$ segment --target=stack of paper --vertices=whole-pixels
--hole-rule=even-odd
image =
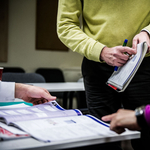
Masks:
[[[142,62],[143,58],[144,58],[147,51],[148,46],[147,46],[146,42],[144,42],[137,45],[137,54],[135,56],[128,60],[128,62],[123,66],[118,69],[118,71],[114,71],[110,78],[108,79],[107,84],[108,85],[114,89],[115,90],[119,92],[123,92],[127,87],[131,81],[138,69]]]

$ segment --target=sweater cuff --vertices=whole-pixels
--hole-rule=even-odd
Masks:
[[[100,60],[100,56],[102,51],[105,46],[105,45],[102,44],[98,42],[97,41],[95,45],[94,45],[92,53],[91,53],[93,57],[93,60],[99,62],[104,63],[104,61]]]
[[[150,127],[150,105],[146,105],[144,115],[145,115],[145,119],[149,127]]]
[[[2,82],[1,80],[0,85],[0,100],[1,102],[4,101],[2,102],[14,101],[15,99],[15,82]]]
[[[146,31],[149,35],[150,37],[150,31],[146,29],[142,29],[141,31]]]

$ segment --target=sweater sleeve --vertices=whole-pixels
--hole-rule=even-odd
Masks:
[[[146,105],[145,110],[145,114],[144,112],[145,118],[145,119],[149,127],[150,127],[150,105]]]
[[[150,35],[150,25],[149,25],[147,26],[143,29],[143,30],[147,31]]]
[[[0,100],[1,102],[14,101],[15,98],[14,94],[15,96],[15,83],[13,82],[4,82],[0,81]]]
[[[145,32],[149,33],[149,38],[150,36],[150,25],[146,26],[146,27],[141,30],[143,31],[147,31]],[[146,55],[146,57],[150,56],[150,52],[149,51]]]
[[[104,45],[101,43],[88,36],[80,29],[80,25],[79,18],[82,12],[82,4],[80,0],[60,0],[59,3],[58,7],[57,22],[57,32],[58,36],[63,43],[74,52],[77,52],[86,57],[87,59],[95,61],[100,62],[99,58],[102,50],[105,45]]]

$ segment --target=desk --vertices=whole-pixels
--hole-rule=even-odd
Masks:
[[[50,92],[64,92],[63,105],[63,106],[66,110],[67,106],[67,98],[68,92],[70,92],[69,99],[69,107],[71,110],[72,106],[72,98],[75,91],[85,91],[84,84],[83,82],[67,82],[63,83],[29,83],[35,86],[41,87],[46,89]]]
[[[128,132],[127,134],[125,133],[118,136],[119,135],[110,135],[109,137],[105,135],[103,136],[100,135],[96,136],[89,137],[77,139],[67,140],[60,141],[58,142],[54,142],[46,143],[40,142],[32,138],[16,139],[14,140],[0,141],[0,150],[20,150],[24,149],[37,150],[42,150],[57,149],[78,148],[84,146],[90,146],[98,144],[102,144],[103,143],[119,141],[133,139],[140,138],[140,132]]]
[[[83,138],[71,140],[67,140],[59,142],[55,142],[47,143],[40,142],[32,138],[28,138],[12,140],[4,141],[0,141],[0,150],[19,150],[24,149],[37,150],[41,150],[58,149],[75,148],[77,148],[83,146],[89,146],[103,143],[119,141],[133,139],[140,138],[140,132],[133,132],[126,134],[122,134],[118,136],[109,137],[105,137],[97,136],[87,138]]]
[[[77,91],[82,91],[86,90],[84,88],[84,83],[82,82],[64,82],[62,83],[31,83],[32,85],[44,88],[48,90],[50,92],[62,92]]]

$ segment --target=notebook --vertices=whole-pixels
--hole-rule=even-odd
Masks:
[[[144,58],[147,51],[148,47],[146,42],[142,42],[137,45],[137,51],[136,55],[132,56],[132,58],[128,60],[128,62],[123,66],[118,68],[118,70],[113,72],[109,79],[108,80],[106,84],[118,92],[123,92],[127,87],[136,73],[138,69],[142,62],[143,58]]]

